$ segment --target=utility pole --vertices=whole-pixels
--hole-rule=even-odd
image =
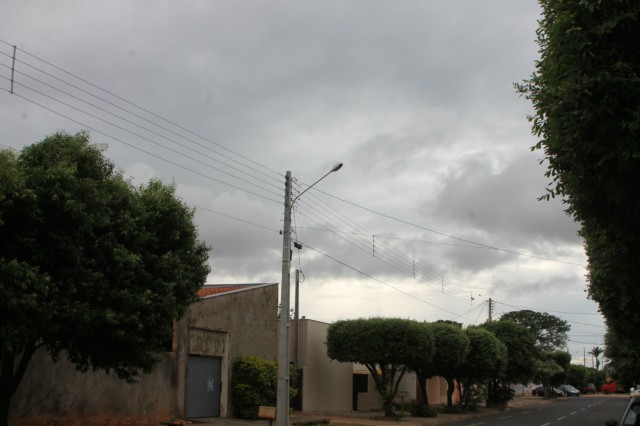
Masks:
[[[281,304],[279,325],[278,358],[277,405],[276,403],[276,422],[277,426],[288,426],[289,422],[289,321],[290,299],[290,272],[291,250],[291,212],[292,214],[291,197],[292,188],[291,181],[291,172],[287,170],[285,180],[284,224],[283,231],[282,270],[281,293]]]
[[[336,163],[332,169],[292,199],[292,192],[291,171],[286,171],[285,190],[284,215],[282,264],[281,309],[279,325],[278,346],[278,370],[276,414],[276,426],[289,426],[289,388],[290,382],[289,371],[290,343],[289,336],[290,286],[290,268],[292,251],[291,246],[291,225],[292,207],[297,199],[331,173],[338,171],[344,163]]]
[[[294,327],[294,365],[297,372],[299,365],[299,302],[299,294],[300,274],[300,270],[296,268],[295,273],[295,296]]]
[[[493,305],[492,298],[489,298],[488,305],[488,321],[490,322],[492,321]]]

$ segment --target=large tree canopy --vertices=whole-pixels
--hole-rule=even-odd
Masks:
[[[610,329],[605,335],[606,348],[603,354],[611,360],[608,366],[614,373],[616,378],[620,380],[627,386],[638,386],[640,383],[640,354],[638,351],[638,346],[637,339],[620,336]]]
[[[470,402],[470,394],[473,389],[473,384],[479,384],[484,381],[503,376],[507,363],[507,348],[493,333],[479,326],[469,326],[465,330],[469,343],[469,349],[464,361],[460,366],[456,374],[456,379],[463,384],[463,394],[462,399],[465,405]]]
[[[561,196],[568,205],[567,212],[582,225],[580,233],[584,238],[588,262],[588,295],[598,303],[610,326],[626,336],[635,336],[640,325],[640,312],[636,307],[640,292],[637,280],[640,273],[640,135],[640,2],[621,0],[597,1],[593,0],[577,1],[541,0],[543,14],[538,32],[541,57],[531,78],[517,87],[532,102],[536,112],[532,118],[534,134],[541,138],[533,149],[543,149],[548,166],[546,176],[552,179],[547,196]]]
[[[567,341],[567,334],[571,327],[567,322],[553,315],[543,312],[542,313],[529,310],[507,312],[500,318],[506,320],[511,320],[526,327],[533,335],[536,341],[536,345],[542,350],[547,351],[553,351],[565,349]]]
[[[428,407],[427,379],[432,377],[438,375],[446,379],[449,384],[447,395],[448,399],[448,406],[452,405],[452,396],[454,389],[454,380],[459,369],[466,358],[469,345],[468,339],[460,324],[442,321],[432,323],[422,323],[423,326],[428,328],[434,339],[434,352],[422,358],[415,357],[415,363],[408,366],[416,375],[420,388],[423,404]]]
[[[443,322],[437,322],[432,325],[435,344],[435,350],[433,366],[431,376],[439,375],[445,379],[448,385],[447,394],[447,404],[450,408],[453,404],[452,396],[455,389],[455,379],[459,370],[464,362],[467,358],[469,351],[469,339],[463,329],[459,326]]]
[[[114,372],[123,379],[134,380],[141,372],[150,370],[157,360],[156,353],[164,349],[171,336],[172,321],[182,316],[208,275],[208,246],[198,241],[192,211],[175,197],[175,187],[154,180],[145,186],[133,187],[103,155],[100,147],[91,144],[86,134],[57,133],[25,148],[18,154],[8,150],[0,150],[0,290],[0,406],[5,423],[10,399],[17,387],[32,355],[37,348],[44,346],[55,360],[62,353],[82,371],[91,368]]]
[[[511,320],[501,320],[484,323],[482,327],[490,331],[506,346],[507,352],[507,364],[502,376],[495,377],[506,383],[526,383],[533,377],[535,370],[535,362],[537,354],[534,337],[527,328]]]
[[[406,372],[408,365],[415,365],[420,362],[428,362],[434,352],[434,345],[433,336],[430,329],[426,324],[411,320],[394,318],[373,318],[369,319],[342,320],[329,325],[327,335],[327,353],[329,358],[342,362],[352,362],[364,365],[372,375],[377,389],[382,398],[386,416],[393,416],[393,401],[396,395],[400,381]]]

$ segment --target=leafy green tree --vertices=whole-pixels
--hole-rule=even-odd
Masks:
[[[503,320],[488,322],[481,326],[492,332],[500,341],[504,343],[507,349],[507,366],[501,379],[505,382],[520,383],[525,383],[533,377],[535,366],[535,360],[538,353],[533,336],[527,328],[513,321],[507,319]]]
[[[591,369],[583,365],[570,364],[568,369],[567,378],[566,382],[571,385],[582,391],[587,384],[596,382],[595,377],[592,373]]]
[[[545,352],[546,358],[556,363],[561,369],[560,371],[550,377],[550,384],[556,387],[567,383],[567,379],[571,362],[571,354],[567,352],[563,351]]]
[[[543,384],[545,391],[545,397],[556,397],[556,394],[552,391],[552,387],[557,387],[568,382],[567,381],[571,365],[571,354],[564,351],[541,351],[538,358],[535,362],[536,369],[535,370],[534,380]],[[581,383],[580,387],[584,386]]]
[[[419,322],[407,319],[389,318],[372,318],[368,319],[342,320],[329,325],[327,335],[327,353],[330,359],[342,362],[352,362],[364,365],[373,377],[376,388],[383,400],[385,416],[393,416],[393,402],[398,390],[399,384],[406,372],[409,365],[416,365],[418,360],[427,361],[434,353],[434,340],[430,328]]]
[[[547,398],[555,398],[556,394],[552,390],[552,382],[554,382],[554,378],[563,373],[562,367],[550,357],[544,355],[539,359],[535,360],[536,363],[535,380],[543,385],[544,389],[544,396]]]
[[[438,375],[444,378],[447,382],[447,407],[453,407],[452,397],[455,387],[455,378],[461,366],[467,358],[469,351],[469,340],[466,334],[461,327],[450,324],[437,322],[433,324],[433,332],[435,340],[435,350],[434,361],[435,367],[433,376]]]
[[[533,132],[541,140],[532,148],[542,150],[548,167],[546,174],[551,180],[546,198],[559,196],[568,204],[567,212],[581,225],[580,234],[584,239],[588,263],[588,296],[597,302],[610,327],[632,339],[640,326],[640,312],[637,308],[640,292],[637,279],[640,274],[640,166],[640,114],[638,108],[640,96],[640,53],[637,36],[640,32],[640,3],[626,0],[582,1],[541,0],[542,16],[537,34],[541,57],[531,78],[516,87],[535,106],[535,115],[531,117]]]
[[[469,343],[469,349],[464,361],[457,370],[456,377],[459,383],[462,383],[463,393],[461,397],[463,404],[468,405],[471,401],[471,393],[475,386],[491,379],[502,376],[507,364],[507,348],[493,333],[481,327],[475,326],[469,326],[465,330]]]
[[[548,351],[554,351],[566,348],[567,338],[567,334],[570,330],[570,325],[565,321],[553,315],[543,312],[537,312],[529,310],[522,310],[505,313],[500,319],[507,320],[511,320],[526,327],[533,335],[537,345],[541,350]]]
[[[87,134],[57,133],[16,153],[0,149],[0,291],[3,296],[0,300],[0,425],[6,425],[10,401],[24,374],[32,356],[38,348],[45,348],[55,361],[63,354],[82,372],[90,368],[114,372],[122,379],[133,381],[143,372],[150,371],[158,359],[156,354],[165,348],[172,332],[172,322],[184,315],[189,304],[197,300],[197,292],[208,275],[208,246],[198,241],[192,211],[175,197],[175,187],[154,180],[145,186],[133,187],[103,155],[100,147],[91,144]]]
[[[632,339],[625,335],[623,337],[610,328],[605,335],[605,356],[610,359],[609,367],[615,371],[615,376],[622,380],[627,387],[636,386],[640,385],[640,353],[638,351],[636,339]]]
[[[434,353],[425,359],[416,359],[416,364],[407,366],[416,374],[422,396],[423,404],[428,407],[427,379],[438,375],[444,378],[448,384],[447,398],[448,406],[452,406],[452,395],[455,388],[455,377],[461,364],[465,361],[468,350],[469,341],[461,326],[450,322],[438,322],[432,323],[424,323],[424,326],[429,328],[434,338]]]

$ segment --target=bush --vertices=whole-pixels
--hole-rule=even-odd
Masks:
[[[241,356],[234,362],[233,367],[231,385],[231,393],[233,409],[235,417],[240,418],[254,420],[258,418],[258,409],[260,405],[272,406],[276,406],[277,392],[277,362],[263,360],[255,356]]]
[[[233,366],[231,384],[231,394],[234,416],[238,418],[253,420],[258,419],[258,414],[259,406],[276,406],[277,400],[277,377],[278,371],[276,362],[264,360],[256,356],[241,356],[234,362]],[[290,383],[295,383],[296,376],[295,371],[290,371]],[[290,388],[290,396],[293,397],[297,393],[296,389]]]

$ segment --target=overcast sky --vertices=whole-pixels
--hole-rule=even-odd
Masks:
[[[583,352],[603,343],[604,324],[595,304],[586,298],[586,260],[576,224],[564,213],[561,201],[538,202],[547,184],[541,151],[529,151],[536,142],[527,119],[532,107],[514,91],[513,84],[529,77],[538,56],[535,34],[540,8],[535,0],[344,1],[87,1],[3,0],[0,18],[0,113],[3,118],[1,145],[18,149],[60,129],[72,133],[88,129],[94,142],[109,145],[106,154],[137,184],[154,177],[177,184],[179,196],[195,207],[200,236],[212,247],[210,283],[281,282],[284,173],[292,171],[295,195],[329,171],[337,161],[345,164],[297,200],[294,210],[294,238],[305,246],[301,251],[294,250],[292,269],[301,268],[300,314],[321,321],[377,316],[401,317],[432,321],[446,319],[473,325],[487,320],[489,298],[495,301],[494,316],[524,308],[543,310],[569,321],[573,363],[583,363]],[[12,96],[10,92],[13,45],[17,45]]]

